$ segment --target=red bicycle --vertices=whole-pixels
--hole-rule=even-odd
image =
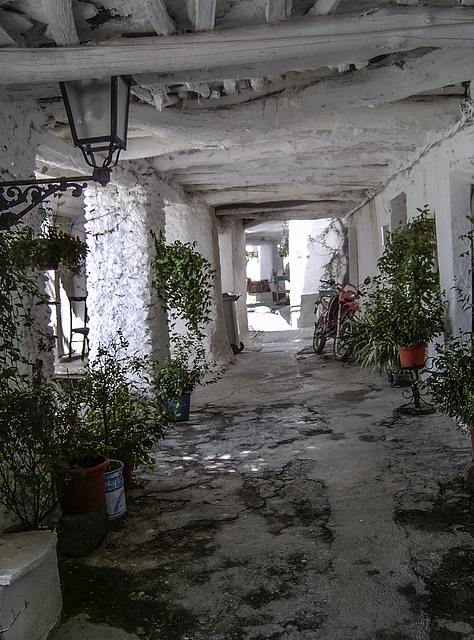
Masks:
[[[319,296],[315,306],[316,319],[313,340],[313,349],[315,353],[321,353],[328,339],[334,338],[333,353],[336,360],[345,361],[349,357],[350,347],[346,339],[352,328],[352,324],[355,313],[359,310],[358,300],[360,296],[359,289],[350,283],[337,284],[334,280],[322,281],[322,286],[319,292]]]

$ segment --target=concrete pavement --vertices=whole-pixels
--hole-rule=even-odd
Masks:
[[[400,388],[390,387],[386,378],[351,364],[334,362],[329,345],[320,357],[312,352],[310,331],[256,332],[251,347],[237,356],[238,361],[218,383],[201,388],[193,395],[190,422],[178,424],[156,450],[157,468],[140,474],[139,483],[127,496],[127,516],[112,524],[102,546],[85,558],[60,560],[64,602],[63,619],[49,640],[301,640],[454,640],[474,637],[473,588],[469,567],[474,566],[474,522],[471,496],[463,484],[463,469],[471,459],[469,439],[455,430],[452,421],[442,416],[398,416],[395,409],[404,402]]]

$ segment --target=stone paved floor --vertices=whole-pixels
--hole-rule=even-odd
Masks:
[[[60,561],[65,603],[63,619],[49,640],[137,640],[443,640],[474,639],[474,525],[472,499],[463,484],[464,467],[471,460],[470,443],[445,416],[398,416],[395,409],[404,402],[400,388],[391,387],[385,378],[350,363],[335,363],[328,345],[321,357],[312,353],[310,331],[284,331],[279,324],[276,331],[256,333],[249,348],[237,356],[238,361],[218,383],[200,389],[193,395],[191,421],[179,424],[156,450],[157,467],[138,476],[138,484],[127,496],[127,516],[112,524],[103,544],[87,557]]]

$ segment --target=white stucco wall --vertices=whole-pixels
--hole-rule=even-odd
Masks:
[[[469,123],[462,128],[446,132],[444,138],[428,149],[409,167],[395,176],[375,198],[349,218],[348,223],[356,227],[359,259],[359,280],[376,273],[376,263],[383,251],[381,230],[383,226],[390,226],[392,222],[391,202],[401,194],[406,193],[407,220],[419,214],[417,209],[428,205],[436,221],[438,248],[437,252],[441,284],[448,302],[447,328],[456,332],[470,329],[470,313],[463,311],[453,286],[458,282],[468,294],[471,286],[468,258],[460,258],[460,254],[468,248],[459,237],[468,231],[470,224],[466,216],[470,214],[471,186],[474,182],[474,158],[472,152],[474,141],[474,125]]]
[[[289,224],[290,297],[292,325],[296,327],[311,326],[314,322],[314,306],[320,285],[320,280],[327,278],[331,275],[338,283],[343,281],[347,268],[347,258],[344,254],[344,236],[337,230],[342,223],[325,219],[318,220],[292,220]],[[332,256],[336,253],[339,258],[331,269],[329,265]]]
[[[88,188],[85,196],[86,234],[89,252],[87,259],[87,278],[91,355],[92,359],[99,343],[107,343],[120,328],[128,342],[130,351],[153,356],[160,360],[165,357],[167,340],[165,317],[151,284],[153,277],[151,262],[154,251],[154,245],[150,230],[158,234],[164,227],[163,199],[161,195],[161,184],[153,174],[130,165],[128,171],[116,168],[113,173],[113,182],[105,188],[95,185]]]

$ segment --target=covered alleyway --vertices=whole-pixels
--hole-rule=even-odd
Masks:
[[[128,515],[113,524],[102,545],[88,557],[61,560],[64,607],[62,622],[50,639],[152,640],[451,640],[474,637],[473,585],[474,547],[473,503],[463,479],[464,468],[471,458],[469,441],[444,416],[398,417],[394,411],[403,401],[400,388],[390,387],[385,378],[350,363],[336,363],[328,350],[321,357],[312,353],[310,333],[304,330],[258,333],[235,365],[217,384],[202,388],[194,395],[191,420],[176,427],[158,449],[156,470],[141,475],[139,484],[127,496]]]

